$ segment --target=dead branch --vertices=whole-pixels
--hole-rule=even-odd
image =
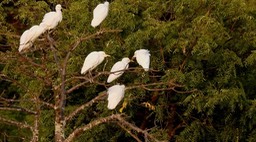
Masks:
[[[186,91],[179,91],[174,88],[172,90],[176,92],[176,93],[183,94],[187,94],[192,93],[198,91],[197,89],[190,90]]]
[[[130,123],[126,121],[123,117],[119,116],[115,118],[120,122],[120,124],[123,126],[129,128],[137,132],[138,133],[142,133],[144,135],[145,139],[148,138],[149,138],[154,141],[157,142],[162,142],[160,141],[154,137],[154,136],[150,134],[145,130],[143,130],[133,124]],[[164,142],[168,142],[166,141],[161,141]]]
[[[73,87],[68,90],[67,91],[66,93],[68,94],[79,88],[89,82],[90,81],[87,81],[80,83]]]
[[[125,127],[119,122],[117,122],[118,125],[128,133],[138,142],[142,142],[139,138],[128,129]]]
[[[12,125],[16,126],[20,128],[28,128],[32,131],[33,130],[32,126],[31,126],[27,124],[12,120],[1,117],[0,118],[0,122],[1,122]]]
[[[0,102],[2,99],[2,101],[11,103],[12,102],[27,102],[36,101],[33,99],[27,99],[23,100],[23,99],[18,100],[12,99],[7,99],[0,96]],[[42,104],[50,108],[54,108],[54,105],[50,103],[40,100],[38,100],[38,103]]]
[[[65,118],[64,122],[66,122],[70,120],[77,114],[81,111],[85,109],[85,108],[90,106],[95,103],[103,99],[107,96],[107,94],[105,91],[101,93],[90,101],[84,104],[79,107],[66,117]]]
[[[87,80],[83,82],[78,84],[75,86],[74,86],[65,92],[68,94],[79,88],[87,83],[91,82],[91,80],[92,80],[103,74],[104,73],[100,73],[96,75],[89,79],[89,78],[84,77],[85,80]]]
[[[38,64],[34,62],[29,58],[25,56],[24,56],[18,52],[17,51],[17,55],[21,58],[19,59],[25,62],[27,62],[36,67],[38,67],[44,69],[43,65],[39,64]]]
[[[117,118],[122,116],[122,114],[111,114],[113,115],[102,118],[97,119],[84,126],[78,128],[73,131],[64,141],[65,142],[69,142],[73,141],[73,139],[81,135],[83,132],[93,128],[94,127],[95,127],[100,124],[112,121],[117,119]]]
[[[22,112],[26,112],[32,114],[36,114],[38,113],[29,109],[18,107],[1,107],[0,105],[0,110],[14,111]]]
[[[126,87],[126,90],[137,88],[144,88],[142,87],[147,88],[149,86],[165,85],[169,85],[171,83],[169,82],[157,82],[157,83],[143,84],[135,84],[134,86]],[[150,92],[151,89],[148,88]]]

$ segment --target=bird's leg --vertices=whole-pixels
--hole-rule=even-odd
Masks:
[[[89,76],[88,79],[89,77],[89,82],[92,83],[93,83],[93,77],[90,69],[88,72]]]
[[[118,111],[115,107],[114,111],[115,113],[113,114],[118,114]]]
[[[51,29],[49,31],[48,29],[48,34],[54,33],[52,32],[55,30]]]
[[[103,70],[104,72],[106,65],[108,62],[108,61],[107,59],[104,65]]]

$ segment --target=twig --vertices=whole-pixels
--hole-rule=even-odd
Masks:
[[[120,124],[133,130],[139,133],[145,134],[144,135],[145,138],[149,138],[154,141],[157,142],[161,142],[159,140],[154,137],[154,136],[150,134],[145,130],[143,130],[133,124],[130,123],[125,120],[120,116],[116,118],[120,123]]]
[[[174,88],[172,90],[176,92],[176,93],[183,94],[187,94],[192,93],[197,91],[199,90],[195,89],[187,91],[179,91]]]
[[[1,97],[0,96],[0,100],[2,100],[6,102],[30,102],[35,100],[32,99],[18,100],[12,99],[8,99]],[[42,104],[48,106],[46,107],[54,108],[54,105],[44,101],[40,100],[37,101]]]
[[[4,107],[0,106],[0,110],[5,110],[12,111],[25,112],[32,114],[38,114],[36,112],[29,109],[18,107]]]
[[[66,122],[70,120],[77,114],[81,111],[85,109],[85,108],[90,106],[95,103],[103,99],[107,96],[107,94],[105,91],[103,92],[94,98],[90,101],[84,104],[79,107],[66,117],[65,116],[65,120],[64,121]]]
[[[21,54],[17,52],[17,55],[21,58],[19,59],[29,63],[34,66],[37,67],[43,68],[43,65],[38,64],[34,62],[29,58],[24,56]]]
[[[100,124],[112,121],[117,119],[117,118],[122,116],[122,114],[111,114],[113,115],[102,118],[97,119],[84,126],[78,128],[73,131],[64,141],[65,142],[69,142],[73,141],[74,138],[79,136],[84,132]]]
[[[68,94],[79,88],[87,83],[92,82],[90,81],[96,78],[101,75],[103,74],[101,73],[98,74],[92,77],[92,79],[83,78],[87,80],[74,86],[68,90],[67,91],[66,93]]]
[[[16,126],[22,128],[29,128],[32,132],[33,129],[30,125],[16,121],[8,119],[1,117],[0,116],[0,121],[5,123],[8,124]]]
[[[128,133],[136,140],[138,141],[136,142],[142,142],[140,139],[129,130],[125,127],[119,122],[117,122],[118,125]]]

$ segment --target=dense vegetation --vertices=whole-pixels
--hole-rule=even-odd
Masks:
[[[74,141],[165,141],[176,141],[180,142],[193,141],[256,141],[256,8],[256,0],[111,0],[109,14],[100,26],[95,28],[91,27],[92,13],[95,6],[104,1],[94,0],[54,0],[50,1],[12,0],[3,0],[0,4],[0,121],[0,141],[9,141],[56,141],[55,134],[56,127],[55,122],[58,109],[54,108],[60,101],[65,104],[64,115],[66,117],[82,105],[96,99],[67,121],[64,129],[66,138],[76,129],[92,123],[92,127],[75,136]],[[27,29],[40,23],[45,13],[52,10],[59,2],[63,7],[63,21],[50,33],[45,33],[35,42],[33,48],[28,52],[21,55],[18,51],[20,35]],[[145,72],[136,62],[130,63],[130,68],[118,79],[110,84],[106,83],[108,72],[114,63],[125,57],[131,58],[136,50],[142,48],[150,50],[151,56],[150,72]],[[80,72],[84,59],[90,52],[103,50],[111,56],[92,72],[93,82],[88,75],[81,75]],[[118,83],[125,84],[127,88],[124,99],[114,111],[108,110],[105,90],[109,87]],[[122,121],[111,119],[101,120],[122,113]],[[48,34],[54,41],[50,42],[47,36]],[[103,122],[97,125],[92,122]],[[35,138],[37,134],[39,138]]]

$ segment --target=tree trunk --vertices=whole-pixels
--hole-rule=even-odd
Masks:
[[[32,131],[33,137],[32,138],[32,142],[38,142],[39,140],[39,121],[40,117],[39,113],[35,115],[35,118],[34,127]]]
[[[55,142],[63,142],[65,138],[64,133],[64,110],[63,101],[64,101],[61,96],[60,94],[56,93],[55,100],[56,104],[55,105]]]

